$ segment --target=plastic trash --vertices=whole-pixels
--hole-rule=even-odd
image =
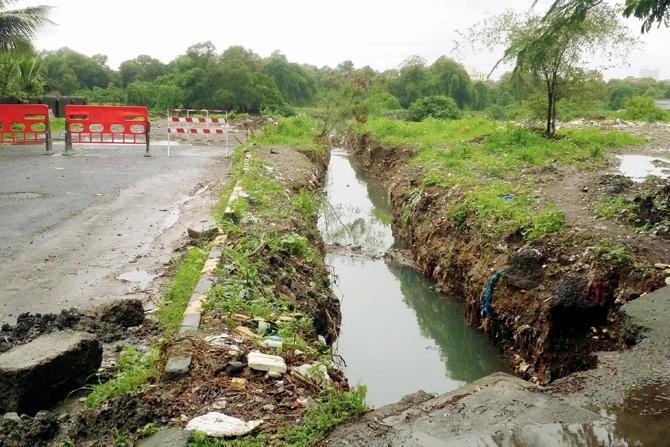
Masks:
[[[197,417],[188,422],[186,429],[188,431],[195,431],[204,433],[209,436],[220,437],[236,437],[246,435],[263,423],[263,420],[253,420],[248,422],[217,412],[211,412],[201,416]]]
[[[283,340],[281,337],[275,336],[267,336],[262,343],[263,346],[271,348],[282,348],[283,346]]]
[[[263,337],[269,328],[270,327],[267,321],[263,320],[259,320],[258,323],[257,335]]]
[[[321,385],[333,382],[328,374],[327,369],[323,364],[317,362],[312,364],[304,364],[299,366],[293,369],[306,379]]]
[[[249,367],[256,370],[270,372],[275,372],[283,374],[287,372],[287,367],[283,358],[278,356],[268,355],[255,351],[248,354],[247,358]]]

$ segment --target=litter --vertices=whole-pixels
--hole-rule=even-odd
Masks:
[[[314,382],[320,385],[327,384],[332,382],[332,380],[328,374],[327,369],[323,364],[317,362],[312,364],[303,364],[293,369],[306,379]]]
[[[275,372],[283,374],[287,372],[287,367],[283,358],[278,356],[268,355],[255,351],[248,354],[247,358],[249,367],[256,370],[270,372]]]
[[[283,340],[281,337],[275,336],[268,336],[263,340],[262,345],[266,347],[273,348],[282,348],[283,346]]]
[[[197,417],[188,422],[186,429],[188,431],[195,431],[204,433],[209,436],[220,437],[234,437],[246,435],[262,424],[264,420],[253,420],[248,422],[217,412],[211,412],[201,416]]]

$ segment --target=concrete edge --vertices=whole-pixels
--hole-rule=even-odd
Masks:
[[[220,263],[222,252],[222,248],[227,239],[227,235],[223,234],[219,228],[219,235],[212,241],[207,259],[201,271],[199,279],[184,312],[181,325],[178,334],[186,334],[198,332],[202,317],[202,306],[214,284],[214,272]],[[166,363],[163,374],[163,381],[172,381],[180,379],[188,375],[189,370],[193,357],[189,354],[180,355],[170,354]],[[240,179],[238,179],[227,203],[224,218],[233,217],[232,205],[243,193]],[[243,175],[248,172],[251,153],[247,153],[244,160],[243,169]]]

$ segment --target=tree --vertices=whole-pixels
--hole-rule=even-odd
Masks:
[[[506,49],[498,64],[507,63],[515,63],[514,76],[529,74],[542,81],[546,103],[546,134],[553,135],[556,129],[557,103],[562,98],[569,97],[573,90],[582,82],[587,79],[587,68],[595,56],[605,56],[609,62],[624,58],[627,51],[635,44],[636,40],[628,35],[627,30],[618,17],[614,9],[603,3],[587,10],[580,21],[565,21],[562,16],[547,15],[543,18],[532,14],[522,16],[512,12],[502,14],[485,23],[483,33],[480,27],[471,27],[470,34],[473,39],[478,39],[491,48],[503,45]],[[555,19],[560,22],[562,26],[557,26]]]
[[[23,41],[28,41],[32,39],[37,31],[46,25],[50,24],[49,15],[51,7],[42,5],[11,10],[7,9],[18,2],[16,0],[0,0],[0,52],[5,52],[14,48]]]
[[[58,50],[42,53],[43,59],[48,71],[47,86],[51,91],[66,95],[74,94],[83,89],[89,90],[95,87],[106,87],[116,79],[117,74],[106,65],[107,57],[103,55],[95,55],[90,57],[67,48],[62,48]]]
[[[670,0],[626,0],[622,15],[629,17],[633,16],[642,20],[641,33],[649,32],[654,24],[670,26]],[[561,19],[556,22],[559,27],[564,23],[573,23],[583,21],[591,9],[600,7],[604,2],[604,0],[556,0],[548,10],[547,17],[552,17]],[[538,2],[534,0],[533,6]]]
[[[134,59],[125,61],[120,64],[119,70],[120,82],[122,86],[126,86],[134,81],[152,81],[161,76],[167,74],[167,66],[160,61],[147,55],[141,55]]]

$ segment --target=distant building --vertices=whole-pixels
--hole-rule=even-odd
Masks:
[[[472,81],[484,81],[488,79],[488,73],[481,72],[476,69],[477,68],[471,67],[467,69],[467,72]]]
[[[670,100],[666,99],[664,100],[655,100],[655,103],[662,108],[666,110],[670,110]]]
[[[651,78],[657,80],[659,79],[660,75],[660,70],[657,68],[653,68],[645,67],[639,70],[639,78]]]

